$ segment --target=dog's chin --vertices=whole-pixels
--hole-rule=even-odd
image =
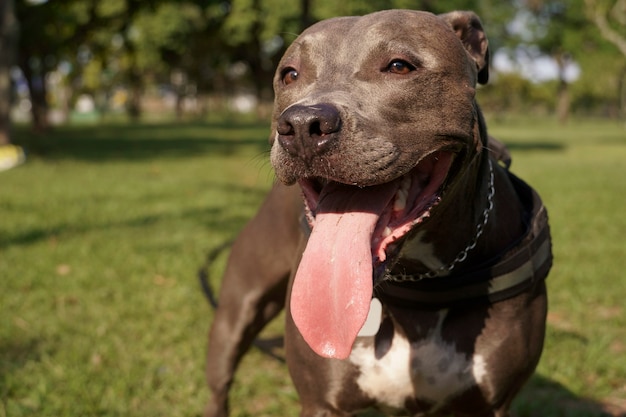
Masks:
[[[382,212],[378,213],[379,217],[372,235],[371,244],[372,259],[375,275],[384,273],[385,265],[394,258],[399,247],[398,243],[412,230],[430,216],[433,208],[438,205],[441,199],[454,158],[454,152],[440,151],[425,157],[409,172],[387,183],[376,185],[390,187],[394,193],[391,199]],[[333,187],[336,183],[327,179],[317,177],[298,179],[304,197],[306,217],[311,228],[315,228],[317,211],[320,199],[324,194],[325,189]],[[367,192],[369,187],[362,187],[359,192]]]

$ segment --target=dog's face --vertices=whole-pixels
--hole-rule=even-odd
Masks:
[[[398,10],[381,12],[361,17],[336,18],[318,23],[307,30],[292,43],[281,60],[274,79],[275,101],[271,138],[271,160],[278,178],[286,184],[299,183],[303,190],[308,215],[313,231],[294,284],[294,293],[298,296],[299,282],[328,275],[331,288],[337,280],[351,286],[368,287],[359,295],[354,295],[351,288],[346,300],[335,301],[340,311],[344,302],[357,307],[359,318],[369,306],[368,290],[371,298],[371,281],[379,275],[405,235],[427,217],[481,146],[477,110],[474,100],[476,81],[486,81],[486,59],[487,43],[478,20],[473,14],[457,12],[439,17],[423,12]],[[318,269],[320,258],[350,259],[338,267]],[[292,312],[298,323],[298,310],[311,310],[310,300],[295,306],[292,296]],[[336,345],[317,348],[319,354],[336,357]],[[344,293],[343,284],[338,285],[332,293]],[[301,331],[307,324],[297,323]],[[363,231],[363,237],[353,237]]]
[[[324,178],[342,183],[363,186],[385,183],[408,173],[424,158],[440,151],[458,153],[475,144],[473,104],[477,74],[476,64],[446,20],[428,13],[411,11],[387,11],[361,17],[338,18],[318,23],[307,30],[293,42],[281,60],[274,79],[275,101],[272,131],[272,162],[280,181],[291,183],[303,178]],[[327,111],[337,112],[338,128],[326,135],[324,150],[318,152],[314,141],[293,137],[285,125],[292,123],[287,112],[295,106],[315,108],[321,105],[335,107]]]

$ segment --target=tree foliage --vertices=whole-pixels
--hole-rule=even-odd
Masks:
[[[603,38],[619,50],[621,56],[614,55],[608,51],[605,55],[607,63],[615,68],[611,73],[617,73],[618,77],[616,85],[612,86],[611,91],[619,91],[620,115],[626,121],[626,0],[585,0],[587,16],[595,25]],[[603,68],[596,68],[595,73],[600,73]]]
[[[488,30],[492,53],[505,45],[515,51],[521,44],[526,50],[551,56],[563,67],[574,61],[584,70],[578,81],[570,87],[563,76],[555,89],[562,92],[564,85],[576,105],[604,100],[608,91],[618,91],[626,73],[625,55],[618,53],[619,43],[614,42],[615,34],[621,39],[626,39],[626,18],[615,11],[625,0],[452,0],[445,2],[433,0],[380,0],[339,2],[333,0],[144,0],[55,0],[42,2],[15,0],[15,9],[21,30],[18,47],[17,63],[28,81],[33,105],[33,120],[39,129],[45,129],[47,108],[46,75],[64,63],[66,84],[73,98],[85,92],[108,99],[117,88],[128,92],[127,108],[131,114],[140,115],[142,98],[147,89],[166,84],[177,96],[178,110],[187,95],[228,94],[249,90],[262,100],[270,99],[272,74],[279,58],[286,47],[304,27],[318,20],[340,15],[357,15],[390,8],[411,8],[440,13],[455,9],[473,9],[480,15]],[[532,83],[515,81],[526,98],[531,97]]]
[[[591,16],[596,14],[601,10],[599,5],[601,1],[606,7],[608,0],[521,0],[517,5],[516,20],[521,29],[515,29],[512,44],[532,55],[546,55],[552,57],[558,68],[558,78],[555,92],[557,96],[556,111],[560,120],[565,121],[569,115],[571,106],[588,109],[595,106],[600,102],[611,102],[613,106],[617,106],[617,96],[607,92],[619,91],[617,86],[620,82],[620,67],[626,65],[625,56],[620,57],[615,48],[602,34]],[[579,78],[573,83],[566,76],[568,68],[575,63],[581,70]],[[626,26],[617,24],[614,29],[623,32]],[[616,6],[619,2],[626,5],[623,0],[612,0]],[[604,76],[598,77],[601,72]]]
[[[16,0],[16,14],[21,28],[18,45],[18,56],[17,63],[26,78],[30,92],[34,127],[38,130],[45,130],[47,126],[47,102],[46,79],[49,72],[57,68],[61,61],[65,61],[78,70],[96,56],[104,56],[108,51],[107,42],[114,33],[127,33],[132,21],[135,19],[137,12],[145,8],[154,7],[158,0],[110,0],[103,2],[96,0],[58,0],[43,2],[33,2],[26,0]]]

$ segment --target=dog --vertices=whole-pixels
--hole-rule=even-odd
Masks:
[[[228,394],[238,363],[262,328],[286,307],[285,352],[290,374],[300,398],[302,416],[349,416],[371,407],[393,415],[508,416],[512,400],[536,367],[543,349],[547,305],[545,278],[553,262],[547,212],[536,192],[509,171],[510,160],[505,147],[487,134],[485,122],[475,99],[477,85],[488,82],[489,45],[479,18],[473,13],[458,11],[440,15],[408,10],[387,10],[360,17],[335,18],[312,25],[292,43],[280,61],[274,80],[275,99],[270,140],[270,158],[278,180],[253,219],[246,225],[232,247],[209,337],[206,374],[212,394],[204,416],[221,417],[228,415]]]

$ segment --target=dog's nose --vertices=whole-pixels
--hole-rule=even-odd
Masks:
[[[282,113],[277,122],[278,143],[291,155],[309,160],[316,155],[322,154],[330,148],[335,140],[341,127],[341,119],[339,111],[336,107],[330,104],[324,103],[310,106],[297,105],[291,106]]]

